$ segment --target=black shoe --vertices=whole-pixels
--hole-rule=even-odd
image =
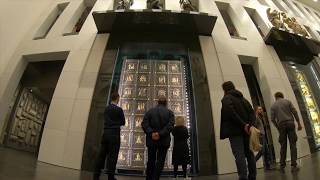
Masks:
[[[293,166],[292,165],[291,172],[297,172],[301,169],[297,166]]]

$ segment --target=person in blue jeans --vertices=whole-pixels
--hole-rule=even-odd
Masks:
[[[146,180],[159,180],[162,171],[164,167],[165,160],[168,150],[170,146],[171,138],[170,134],[174,127],[175,119],[173,111],[169,110],[167,106],[167,97],[160,97],[158,101],[158,105],[155,107],[148,110],[144,117],[141,125],[146,135],[146,145],[148,149],[148,159],[146,173]]]
[[[256,165],[255,158],[253,153],[249,147],[249,134],[250,128],[253,124],[255,120],[255,114],[253,109],[249,102],[245,99],[240,91],[236,90],[234,84],[230,81],[222,83],[222,87],[224,91],[224,96],[222,100],[221,99],[222,104],[221,115],[221,121],[220,138],[224,139],[228,138],[231,146],[232,152],[235,158],[239,180],[256,180]]]
[[[302,126],[297,111],[293,105],[292,102],[284,98],[283,92],[276,92],[274,96],[275,96],[276,101],[272,104],[271,109],[271,121],[278,130],[279,132],[279,142],[281,146],[280,151],[280,172],[285,173],[286,162],[287,146],[287,141],[289,140],[291,156],[291,166],[293,167],[290,169],[294,172],[299,171],[299,168],[297,162],[297,145],[296,145],[298,137],[297,138],[296,129],[301,132]],[[295,120],[298,126],[297,128],[295,124]]]
[[[271,169],[271,164],[270,160],[271,156],[270,151],[268,147],[267,134],[266,135],[265,124],[266,124],[264,114],[263,108],[261,106],[257,106],[255,109],[256,115],[256,120],[254,124],[254,125],[260,132],[260,141],[263,146],[261,150],[259,151],[255,157],[256,162],[257,161],[262,157],[263,157],[263,162],[265,170],[266,169]]]

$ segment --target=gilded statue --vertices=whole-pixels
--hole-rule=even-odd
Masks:
[[[160,64],[158,67],[159,71],[164,72],[166,71],[166,64]]]
[[[141,139],[141,138],[140,134],[137,138],[135,143],[138,144],[142,144],[143,143]]]
[[[169,67],[171,67],[171,72],[179,72],[179,69],[177,64],[173,64]]]
[[[140,66],[142,70],[148,70],[148,64],[141,64],[141,66]]]
[[[147,0],[147,9],[162,9],[162,3],[161,5],[160,0]]]
[[[132,7],[133,1],[134,0],[120,0],[118,3],[117,8],[115,9],[119,10],[122,9],[126,10],[130,9],[131,5]]]
[[[130,110],[130,104],[127,102],[123,102],[122,106],[123,110],[127,111]]]
[[[266,12],[269,20],[275,28],[279,29],[283,29],[287,32],[289,27],[295,34],[299,34],[305,37],[308,37],[309,35],[307,31],[298,23],[294,17],[288,17],[286,13],[277,11],[278,10],[271,10],[271,8],[268,8]]]
[[[196,11],[196,7],[194,6],[193,5],[191,1],[192,0],[179,0],[180,5],[181,9],[188,11]]]
[[[158,90],[158,93],[157,93],[159,97],[162,96],[166,96],[166,91],[163,89]]]
[[[291,20],[292,20],[293,26],[292,30],[297,34],[301,34],[303,36],[308,37],[309,35],[307,31],[299,24],[298,23],[294,17],[292,17]]]
[[[134,126],[138,127],[141,127],[142,118],[140,117],[136,117],[136,123],[135,121],[136,125]]]
[[[172,93],[173,96],[177,98],[181,97],[180,96],[180,89],[174,89]]]
[[[291,29],[292,29],[294,33],[298,34],[302,34],[300,35],[307,37],[308,35],[307,31],[299,24],[298,23],[294,17],[291,17],[291,18],[286,15],[286,13],[281,13],[282,18],[284,23]]]
[[[131,74],[127,75],[125,81],[128,82],[132,82],[133,80],[133,76],[134,75]]]
[[[281,17],[281,13],[279,11],[275,10],[272,11],[271,8],[268,8],[266,12],[267,12],[267,15],[269,20],[272,24],[272,25],[278,29],[282,28],[283,29],[287,30],[287,29],[284,23],[282,22]]]
[[[120,151],[119,156],[119,158],[118,159],[123,161],[126,160],[125,156],[124,156],[122,151]]]
[[[138,96],[141,97],[147,96],[147,88],[139,88],[138,92]]]
[[[132,90],[134,89],[130,88],[125,88],[124,91],[123,95],[124,94],[126,96],[131,96],[132,94]]]
[[[137,161],[142,161],[142,158],[140,153],[137,153],[134,160]]]
[[[177,85],[179,85],[180,84],[179,79],[179,77],[172,77],[171,79],[171,83]]]
[[[139,77],[139,81],[142,82],[146,82],[147,80],[147,79],[146,75],[142,75]]]
[[[145,105],[147,105],[143,102],[138,102],[137,110],[140,111],[144,111],[145,109]]]
[[[159,76],[158,79],[158,83],[161,84],[166,84],[166,76]]]

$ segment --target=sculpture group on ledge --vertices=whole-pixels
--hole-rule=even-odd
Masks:
[[[191,0],[179,0],[180,5],[181,9],[188,11],[196,11],[196,9],[192,4]]]
[[[133,1],[134,0],[120,0],[118,3],[117,8],[115,9],[119,10],[122,9],[126,10],[130,9],[131,5],[132,7]]]
[[[196,11],[196,7],[192,4],[191,0],[179,0],[180,6],[182,10],[191,11]],[[134,3],[133,0],[120,0],[117,4],[117,5],[116,9],[118,10],[122,9],[126,10],[130,9],[130,8],[133,4]],[[147,0],[147,9],[163,9],[163,4],[159,1],[161,0]]]
[[[161,5],[160,0],[147,0],[147,9],[162,9],[162,3]]]
[[[289,31],[290,28],[295,34],[297,34],[301,35],[305,37],[309,37],[309,35],[307,31],[298,23],[294,17],[288,17],[286,13],[277,11],[278,10],[271,10],[271,8],[268,8],[266,12],[269,20],[275,28],[280,29],[282,29],[286,31]]]

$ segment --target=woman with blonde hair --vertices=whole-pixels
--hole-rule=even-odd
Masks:
[[[185,122],[184,117],[180,116],[176,118],[176,124],[172,132],[172,134],[174,137],[174,143],[172,157],[172,163],[174,166],[174,178],[177,178],[178,172],[178,166],[182,164],[183,173],[183,177],[186,178],[187,170],[187,165],[190,164],[189,148],[188,144],[188,140],[189,136],[187,127],[185,126]]]

